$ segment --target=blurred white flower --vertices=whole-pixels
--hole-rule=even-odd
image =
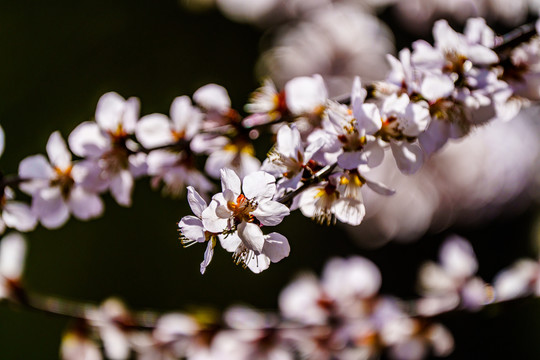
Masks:
[[[0,242],[0,299],[5,298],[11,298],[17,301],[17,297],[24,266],[27,245],[23,236],[18,233],[9,233],[2,238]]]
[[[300,20],[289,27],[280,28],[273,46],[260,57],[260,72],[271,77],[278,85],[282,85],[292,78],[299,76],[308,76],[316,73],[322,75],[329,87],[331,96],[339,95],[347,91],[350,87],[352,78],[358,75],[369,81],[383,78],[387,70],[387,66],[384,57],[393,51],[393,46],[390,33],[382,23],[375,17],[365,12],[357,4],[345,3],[316,7]]]
[[[83,122],[72,131],[68,139],[69,145],[74,154],[84,159],[80,164],[86,168],[83,184],[86,188],[99,192],[110,189],[112,195],[119,204],[125,206],[131,206],[131,196],[134,184],[134,177],[139,176],[146,172],[145,156],[143,153],[131,154],[134,144],[129,140],[129,136],[135,132],[139,111],[139,100],[133,97],[126,100],[115,92],[105,93],[99,100],[96,110],[96,122]]]

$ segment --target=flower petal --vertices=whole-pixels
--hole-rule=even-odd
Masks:
[[[262,251],[265,241],[264,236],[259,226],[252,223],[242,222],[238,227],[238,235],[246,247],[247,248],[254,251],[256,255],[259,255]]]
[[[275,226],[282,222],[283,218],[289,215],[290,211],[287,206],[276,201],[264,201],[259,203],[257,209],[251,213],[260,221],[262,225],[267,226]]]
[[[52,165],[61,169],[64,170],[71,166],[71,161],[72,157],[67,147],[66,143],[59,132],[55,131],[49,138],[46,146],[46,150],[49,158]]]
[[[235,198],[241,194],[241,180],[233,169],[225,168],[220,171],[222,190],[224,191],[229,190]],[[233,200],[229,199],[227,196],[227,200]]]
[[[265,236],[265,243],[262,252],[274,263],[278,262],[289,255],[290,251],[290,246],[288,241],[286,237],[276,232],[273,232]]]
[[[98,125],[93,122],[83,122],[74,129],[70,134],[68,138],[69,147],[74,154],[80,157],[89,157],[94,159],[100,157],[110,144],[109,138],[104,135]]]
[[[32,202],[32,210],[37,214],[42,225],[49,229],[53,229],[58,228],[65,224],[69,218],[70,213],[68,207],[63,198],[59,188],[55,187],[56,188],[46,188],[34,194]]]
[[[202,213],[207,206],[206,202],[192,186],[188,186],[187,188],[188,192],[187,197],[189,205],[191,209],[196,216],[200,218],[202,215]]]
[[[212,110],[220,112],[224,112],[228,110],[231,106],[230,99],[226,89],[221,86],[214,84],[208,84],[198,89],[193,95],[193,98],[196,103],[202,107],[208,110]]]
[[[424,157],[422,149],[415,143],[409,143],[405,141],[398,143],[392,141],[390,145],[397,165],[400,171],[404,174],[408,175],[413,174],[418,171],[421,167],[423,163]]]
[[[111,179],[110,184],[110,190],[112,195],[119,205],[127,207],[131,206],[131,196],[133,188],[134,182],[133,176],[131,174],[128,170],[121,170]]]
[[[104,207],[102,199],[97,195],[93,193],[85,191],[81,186],[75,186],[70,193],[68,203],[69,208],[76,218],[82,220],[86,220],[98,217],[103,213]]]
[[[192,216],[184,216],[178,224],[181,233],[188,239],[194,241],[201,242],[205,242],[205,231],[202,220],[196,217]]]
[[[138,121],[135,132],[137,138],[145,148],[149,149],[174,143],[174,138],[173,138],[169,119],[165,115],[159,114],[151,114],[143,117]]]
[[[249,199],[253,199],[259,201],[266,199],[271,199],[275,193],[276,190],[275,177],[266,172],[262,171],[257,171],[246,176],[243,181],[242,188],[244,195]]]
[[[16,229],[23,232],[27,232],[32,230],[36,227],[37,223],[37,219],[35,215],[27,204],[20,202],[10,201],[5,204],[2,214],[2,217],[5,223],[8,227]]]
[[[19,280],[22,274],[24,265],[24,260],[26,253],[26,243],[22,235],[15,233],[10,233],[2,238],[0,242],[0,274],[4,277],[11,280]]]

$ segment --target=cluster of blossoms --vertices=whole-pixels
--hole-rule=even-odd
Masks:
[[[60,228],[72,215],[83,220],[99,217],[104,210],[100,194],[108,190],[120,205],[130,206],[135,179],[141,176],[151,176],[154,188],[163,184],[163,192],[177,197],[188,186],[188,199],[195,216],[186,216],[178,222],[183,244],[207,243],[201,273],[208,266],[217,243],[233,254],[233,260],[257,273],[289,255],[289,241],[278,232],[263,233],[264,226],[276,226],[293,210],[298,209],[306,216],[327,224],[338,221],[359,226],[367,212],[363,200],[367,188],[379,195],[392,195],[394,190],[369,176],[388,156],[403,174],[415,174],[430,155],[437,151],[450,139],[463,137],[475,127],[494,120],[509,120],[523,105],[540,98],[539,38],[518,46],[504,46],[482,19],[470,19],[463,34],[455,32],[443,19],[434,25],[434,46],[422,40],[401,51],[398,58],[388,55],[391,70],[386,79],[363,87],[360,78],[355,78],[351,91],[344,99],[331,99],[322,76],[300,77],[288,81],[280,92],[269,79],[252,96],[245,109],[249,116],[243,117],[231,107],[231,101],[224,87],[213,84],[205,85],[193,94],[193,101],[185,95],[174,99],[168,116],[161,114],[139,115],[139,99],[125,99],[113,92],[102,95],[97,105],[95,120],[82,123],[72,131],[66,143],[58,131],[51,135],[46,147],[48,159],[42,155],[31,156],[20,162],[18,178],[3,177],[2,226],[24,231],[32,230],[38,221],[48,228]],[[275,132],[276,142],[262,163],[255,155],[252,142],[264,128]],[[205,202],[215,185],[197,168],[197,156],[208,155],[203,171],[211,177],[221,179],[222,191]],[[15,185],[32,197],[31,207],[16,201],[9,185]],[[72,153],[80,159],[73,161]]]
[[[220,316],[204,313],[193,314],[180,312],[162,314],[130,312],[120,300],[112,298],[99,305],[73,303],[65,304],[60,300],[45,298],[27,292],[21,280],[26,248],[24,237],[17,233],[9,233],[0,241],[0,297],[22,306],[72,317],[77,319],[64,335],[60,352],[63,360],[99,360],[104,357],[119,360],[133,358],[144,360],[171,359],[292,359],[297,358],[322,359],[376,359],[384,353],[391,359],[422,359],[430,355],[445,356],[453,352],[454,342],[451,332],[434,318],[440,314],[457,310],[478,311],[486,306],[530,295],[539,296],[540,265],[537,260],[523,259],[497,275],[492,285],[475,275],[478,265],[472,246],[462,238],[453,235],[443,243],[439,255],[439,263],[429,262],[420,268],[419,283],[421,298],[404,300],[394,296],[378,294],[383,279],[377,267],[367,259],[357,256],[330,259],[325,266],[320,277],[304,273],[283,289],[279,297],[279,313],[261,312],[245,306],[232,306]]]

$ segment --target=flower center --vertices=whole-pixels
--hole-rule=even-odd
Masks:
[[[254,222],[254,216],[250,213],[257,209],[258,204],[254,201],[247,198],[242,194],[237,197],[236,202],[230,200],[227,204],[229,210],[233,212],[233,216],[237,221],[241,222],[245,221],[246,222]]]
[[[68,198],[71,190],[75,183],[73,178],[71,174],[72,167],[70,166],[65,169],[61,169],[57,167],[53,168],[57,176],[51,181],[51,186],[59,186],[61,193],[64,198]]]

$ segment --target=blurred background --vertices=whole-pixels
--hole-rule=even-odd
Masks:
[[[0,1],[0,122],[6,133],[6,149],[0,165],[5,174],[15,174],[22,158],[44,151],[49,134],[58,129],[66,138],[78,123],[92,119],[99,96],[109,91],[141,98],[141,115],[158,112],[167,114],[174,97],[191,93],[210,81],[227,87],[235,108],[240,110],[264,74],[270,76],[280,85],[295,75],[323,74],[334,96],[348,91],[354,74],[371,81],[385,77],[385,56],[421,37],[431,41],[430,27],[435,19],[445,17],[460,31],[468,16],[484,15],[499,34],[531,19],[538,9],[533,1],[506,2],[493,0],[444,2],[430,0],[400,1],[304,1],[264,0],[246,7],[243,1],[150,0],[82,1],[53,0],[49,1]],[[278,228],[291,242],[291,255],[258,276],[233,264],[228,253],[218,248],[205,276],[198,272],[204,249],[196,246],[184,249],[178,240],[176,222],[190,212],[186,201],[163,198],[159,191],[151,191],[147,178],[136,182],[132,209],[121,208],[106,194],[105,217],[88,223],[72,219],[62,229],[51,231],[39,227],[27,236],[30,245],[24,282],[33,291],[68,299],[99,302],[110,296],[120,296],[132,309],[187,310],[209,307],[219,310],[240,302],[264,309],[276,309],[278,292],[300,271],[319,271],[329,257],[359,254],[374,260],[383,274],[382,293],[414,298],[417,269],[424,261],[436,259],[438,247],[448,234],[456,233],[470,239],[480,261],[480,275],[487,281],[519,257],[537,257],[540,228],[538,204],[538,110],[533,108],[512,122],[478,130],[468,139],[448,146],[414,178],[403,178],[388,168],[381,174],[401,195],[395,198],[366,198],[369,217],[361,227],[323,227],[295,212]],[[452,359],[505,358],[531,359],[540,357],[540,300],[532,299],[491,307],[475,314],[457,313],[440,317],[456,337],[456,347]],[[65,319],[22,311],[3,304],[0,308],[0,359],[57,359],[61,336],[69,322]],[[258,155],[262,159],[271,144],[259,144]]]

